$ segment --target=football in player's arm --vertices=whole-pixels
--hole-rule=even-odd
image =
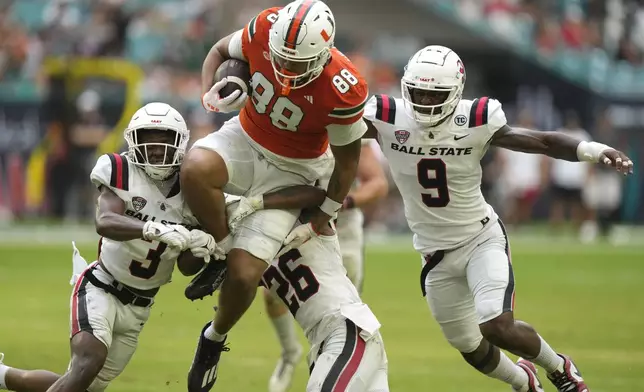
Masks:
[[[361,150],[360,136],[365,132],[366,128],[359,115],[363,112],[359,110],[347,121],[339,120],[337,124],[331,124],[328,128],[331,148],[336,161],[331,179],[327,188],[327,197],[316,212],[311,218],[310,223],[315,228],[322,227],[342,206],[344,199],[347,195],[356,176]],[[241,109],[245,105],[248,95],[238,90],[224,98],[219,97],[218,92],[229,82],[224,78],[213,85],[213,76],[221,64],[225,61],[232,58],[247,61],[242,50],[242,38],[243,30],[239,30],[221,39],[212,47],[203,63],[202,70],[202,103],[207,103],[218,112],[228,112]],[[367,97],[367,92],[365,88],[360,106],[361,110]],[[226,231],[219,223],[216,228],[222,232]]]
[[[366,83],[349,60],[333,47],[336,26],[331,11],[322,1],[299,0],[282,7],[275,7],[262,11],[243,28],[222,39],[213,46],[204,61],[202,69],[202,102],[205,110],[225,113],[240,109],[240,114],[223,125],[219,130],[196,142],[184,160],[181,171],[181,186],[187,203],[204,229],[214,236],[219,249],[227,256],[227,275],[220,292],[218,310],[213,321],[204,327],[189,375],[189,391],[208,391],[216,381],[216,367],[229,332],[250,306],[257,292],[256,288],[266,268],[278,252],[297,217],[291,210],[265,210],[242,222],[244,236],[231,236],[224,214],[226,210],[224,193],[256,195],[268,190],[311,183],[331,171],[332,160],[328,148],[336,155],[334,173],[325,198],[306,227],[323,227],[340,208],[355,176],[360,152],[360,139],[367,127],[361,119],[367,96]],[[219,94],[228,81],[225,77],[213,84],[213,77],[222,62],[229,59],[237,59],[249,63],[253,90],[248,95],[239,92],[223,97]],[[264,159],[273,164],[263,170],[266,174],[257,179],[256,162]],[[274,224],[260,232],[253,227],[262,219],[271,220]],[[265,186],[270,181],[272,188]]]

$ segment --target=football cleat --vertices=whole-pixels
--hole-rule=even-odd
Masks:
[[[567,356],[560,354],[559,355],[564,361],[563,365],[556,371],[547,375],[548,378],[557,389],[558,392],[589,392],[590,390],[585,383],[580,372],[572,360]]]
[[[205,330],[209,327],[212,322],[208,322],[204,327],[201,332],[196,353],[189,371],[188,378],[188,392],[208,392],[214,385],[217,379],[218,371],[218,364],[222,352],[228,352],[230,349],[225,345],[225,341],[218,342],[207,339],[204,335]]]
[[[192,301],[199,299],[203,300],[208,295],[212,296],[215,291],[219,288],[225,279],[226,275],[226,263],[219,261],[211,261],[194,277],[185,289],[184,294],[186,298]]]
[[[278,361],[277,365],[269,381],[269,392],[286,392],[289,388],[291,384],[293,375],[295,368],[301,357],[302,353],[302,348],[298,346],[298,350],[294,353],[283,353]]]
[[[527,385],[528,389],[515,389],[516,391],[529,392],[544,392],[543,387],[537,375],[537,370],[535,366],[530,362],[522,358],[517,361],[517,365],[521,368],[527,373],[528,377],[528,383]]]

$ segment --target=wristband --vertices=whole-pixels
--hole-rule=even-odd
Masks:
[[[326,214],[330,216],[335,216],[336,212],[342,208],[342,203],[340,203],[328,197],[326,197],[324,201],[320,206],[319,208]]]
[[[607,145],[595,142],[591,142],[581,141],[577,147],[576,153],[579,161],[584,162],[591,162],[598,163],[603,152],[612,148]]]
[[[260,196],[255,196],[247,198],[247,199],[250,204],[256,211],[259,210],[263,210],[264,208],[264,204],[263,195],[258,195]]]

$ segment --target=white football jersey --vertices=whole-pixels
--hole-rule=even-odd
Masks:
[[[144,170],[131,163],[125,155],[113,154],[105,154],[100,157],[90,175],[92,181],[97,187],[106,186],[126,203],[125,215],[144,222],[150,220],[166,224],[179,224],[192,228],[198,225],[197,220],[184,202],[180,190],[178,180],[166,197]],[[139,239],[121,242],[102,237],[99,244],[99,258],[110,273],[122,284],[138,289],[145,290],[156,288],[170,281],[176,260],[181,251],[169,247],[164,243]]]
[[[376,95],[369,100],[365,108],[364,118],[372,122],[378,132],[378,140],[384,154],[388,160],[393,178],[403,198],[406,218],[414,237],[413,242],[416,250],[424,254],[455,248],[499,218],[485,200],[480,189],[482,173],[480,162],[488,148],[492,137],[507,121],[500,103],[496,100],[485,97],[473,100],[461,100],[454,113],[441,124],[432,128],[422,127],[407,114],[403,100],[384,95]]]
[[[364,330],[374,333],[380,325],[367,305],[363,304],[355,287],[347,277],[340,253],[337,237],[318,236],[311,239],[296,249],[291,250],[272,262],[262,277],[262,284],[278,296],[286,304],[312,345],[317,344],[327,337],[330,327],[343,317],[350,319]]]

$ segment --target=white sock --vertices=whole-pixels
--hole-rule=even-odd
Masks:
[[[10,367],[7,366],[3,364],[0,364],[0,390],[8,390],[8,388],[6,385],[6,383],[5,376]]]
[[[541,342],[540,351],[536,358],[530,359],[530,361],[544,368],[548,374],[552,373],[557,370],[562,370],[563,368],[564,361],[548,344],[541,336],[539,336]]]
[[[278,317],[271,319],[282,348],[285,354],[290,354],[295,353],[300,350],[300,345],[294,327],[294,322],[292,314],[288,312]]]
[[[220,334],[216,332],[213,325],[215,323],[211,323],[208,327],[204,332],[204,337],[212,341],[219,342],[220,342],[224,341],[227,335],[228,334]]]
[[[500,361],[496,368],[491,372],[486,375],[500,380],[510,385],[518,390],[528,385],[529,377],[525,371],[514,363],[512,361],[502,350],[500,353]]]

